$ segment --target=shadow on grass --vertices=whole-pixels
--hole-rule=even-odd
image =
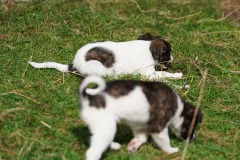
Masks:
[[[115,136],[114,141],[115,141],[121,144],[128,144],[128,143],[133,137],[131,129],[127,126],[123,124],[119,124],[117,127],[117,132]],[[90,143],[89,144],[90,140],[91,134],[89,131],[87,126],[79,126],[77,127],[71,128],[71,132],[76,136],[80,144],[86,146],[84,147],[88,147]]]
[[[88,148],[90,144],[90,140],[91,134],[88,129],[88,127],[84,125],[76,127],[70,129],[74,136],[78,139],[78,144],[79,142],[80,146],[84,146],[84,148]],[[133,137],[131,129],[127,126],[122,124],[119,124],[117,127],[117,132],[115,136],[114,141],[119,143],[122,144],[128,144],[128,143]],[[107,156],[108,152],[104,152],[102,156],[102,159]]]
[[[75,127],[70,129],[73,134],[78,140],[79,144],[84,145],[86,147],[90,146],[89,145],[91,133],[89,131],[87,126],[77,126],[79,127]]]

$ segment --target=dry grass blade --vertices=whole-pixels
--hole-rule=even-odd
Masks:
[[[196,109],[195,109],[193,118],[191,124],[188,134],[188,137],[185,144],[183,153],[181,159],[182,160],[184,160],[186,156],[188,145],[189,147],[190,138],[191,132],[192,134],[193,129],[197,116],[198,111],[204,94],[204,87],[206,82],[207,74],[207,70],[205,70],[203,74],[202,78],[201,82],[202,81],[200,88],[200,91],[196,106]]]
[[[33,102],[38,104],[42,104],[41,103],[34,99],[22,94],[15,91],[12,91],[7,93],[12,94],[18,95],[32,101]]]
[[[18,108],[15,108],[4,110],[0,113],[0,120],[4,118],[7,114],[12,112],[19,111],[26,110],[26,108],[22,108],[16,107]]]
[[[175,20],[180,20],[185,19],[198,15],[202,13],[201,11],[190,15],[189,15],[182,17],[173,18],[175,17],[169,17],[165,15],[165,18]]]
[[[236,74],[240,74],[240,71],[230,71],[231,73]]]
[[[27,65],[21,77],[22,78],[22,82],[25,75],[27,69],[29,65],[29,63],[27,63]],[[31,61],[32,60],[32,56],[31,54],[29,61]]]
[[[42,121],[40,121],[40,123],[47,127],[51,129],[51,126],[48,124]]]
[[[141,8],[138,3],[134,0],[130,0],[130,2],[132,2],[136,4],[138,9],[142,12],[144,13],[149,12],[154,12],[158,10],[148,10],[146,11],[141,9]]]
[[[24,150],[27,146],[28,142],[26,139],[18,154],[18,159],[21,159],[21,156]]]

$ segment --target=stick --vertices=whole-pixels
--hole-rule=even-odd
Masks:
[[[176,20],[180,20],[192,17],[202,13],[201,11],[190,15],[188,15],[183,17],[173,18],[166,16],[165,17],[165,18],[170,19]]]
[[[48,124],[42,121],[40,121],[40,123],[47,127],[51,129],[51,126]]]
[[[138,3],[134,0],[130,0],[130,2],[132,2],[136,4],[138,9],[142,12],[144,13],[149,12],[154,12],[158,10],[148,10],[146,11],[141,9],[141,8]]]
[[[195,109],[193,118],[191,124],[188,134],[187,140],[186,140],[183,153],[181,159],[182,160],[184,160],[186,156],[188,145],[189,147],[190,138],[191,132],[192,134],[193,129],[197,116],[198,111],[204,94],[204,88],[206,80],[207,74],[207,70],[205,70],[203,74],[202,80],[201,80],[202,82],[200,87],[200,91],[196,106],[196,109]]]

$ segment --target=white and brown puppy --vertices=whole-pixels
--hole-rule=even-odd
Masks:
[[[107,76],[105,75],[115,76],[123,74],[128,74],[139,73],[144,76],[157,79],[166,77],[175,78],[181,78],[183,73],[171,73],[164,71],[156,71],[154,66],[159,65],[163,68],[166,68],[168,63],[172,62],[173,58],[170,53],[171,51],[171,47],[169,43],[162,38],[158,36],[154,36],[148,33],[141,36],[136,40],[124,42],[114,42],[110,41],[90,43],[82,47],[78,50],[72,63],[73,64],[61,64],[54,62],[47,62],[41,63],[29,62],[33,67],[38,68],[54,68],[62,72],[77,72],[84,75],[92,75]]]
[[[87,124],[92,135],[91,140],[90,147],[87,151],[86,156],[86,160],[96,160],[100,159],[103,152],[109,147],[113,149],[120,149],[120,144],[113,142],[113,140],[117,130],[117,122],[121,121],[130,126],[134,133],[134,137],[130,142],[128,146],[128,152],[136,152],[140,146],[146,142],[149,136],[151,136],[160,148],[167,153],[173,153],[178,152],[178,148],[170,146],[169,132],[168,134],[170,128],[176,136],[180,138],[186,139],[193,118],[195,107],[183,100],[177,93],[164,83],[158,82],[145,82],[141,81],[119,80],[113,81],[106,84],[102,78],[95,75],[91,75],[84,79],[79,88],[80,102],[80,116],[85,122]],[[195,128],[198,122],[201,122],[202,118],[202,114],[199,110],[192,134],[190,138],[193,141]],[[97,88],[93,89],[87,87],[91,83],[97,84]]]

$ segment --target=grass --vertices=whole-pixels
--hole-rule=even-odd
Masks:
[[[0,13],[0,61],[1,65],[0,72],[0,159],[6,160],[15,159],[84,159],[84,155],[87,148],[90,135],[85,124],[81,120],[78,115],[78,104],[77,87],[82,78],[72,74],[63,74],[55,70],[47,69],[38,70],[28,66],[28,60],[39,61],[55,61],[65,63],[70,63],[78,49],[83,45],[90,42],[103,40],[122,41],[132,40],[142,34],[149,32],[163,36],[171,43],[173,49],[172,53],[175,60],[171,68],[173,72],[181,71],[184,75],[183,79],[177,80],[168,80],[169,85],[175,88],[183,98],[195,105],[199,96],[201,77],[201,72],[208,68],[208,74],[204,92],[204,96],[200,108],[204,114],[203,122],[197,130],[196,140],[187,149],[187,159],[207,159],[211,160],[240,159],[240,145],[239,132],[240,114],[239,110],[240,104],[240,77],[239,73],[240,63],[240,54],[239,50],[240,38],[239,24],[221,17],[218,1],[201,0],[180,1],[171,0],[167,1],[160,0],[138,1],[111,1],[90,0],[78,1],[45,1],[41,0],[28,3],[18,3],[5,13]],[[110,151],[104,154],[103,160],[138,160],[147,159],[151,160],[168,159],[180,159],[184,146],[184,142],[171,136],[171,145],[180,147],[180,152],[172,155],[165,154],[153,144],[151,140],[136,153],[128,155],[126,149],[127,144],[132,134],[128,127],[120,124],[116,139],[124,145],[120,151]],[[128,75],[120,77],[124,79],[142,79],[138,76]],[[191,85],[189,89],[179,89],[175,86],[185,84]],[[106,80],[112,80],[112,77],[107,77]]]

